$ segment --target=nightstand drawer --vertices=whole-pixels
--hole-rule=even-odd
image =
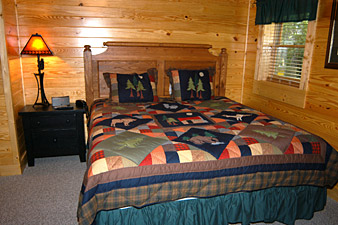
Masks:
[[[76,114],[68,114],[70,115],[54,116],[45,116],[35,117],[31,117],[31,128],[34,129],[60,129],[60,128],[64,129],[71,128],[75,128],[76,126]]]
[[[54,156],[61,155],[65,155],[80,154],[77,146],[78,141],[76,131],[70,130],[64,130],[63,131],[59,131],[37,132],[32,132],[32,141],[34,153],[34,157]]]

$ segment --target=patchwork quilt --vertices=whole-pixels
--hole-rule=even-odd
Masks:
[[[277,186],[311,185],[325,187],[333,187],[338,179],[338,153],[324,140],[299,128],[225,98],[202,101],[126,104],[118,104],[105,100],[97,100],[91,108],[88,149],[88,168],[85,175],[79,201],[78,214],[79,224],[91,224],[97,212],[131,206],[137,207],[189,197],[208,197],[243,191],[252,191]]]

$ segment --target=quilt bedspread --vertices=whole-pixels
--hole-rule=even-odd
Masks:
[[[95,217],[96,212],[130,206],[141,207],[146,205],[189,197],[210,197],[234,192],[258,190],[276,186],[286,186],[309,185],[331,187],[338,181],[338,153],[322,139],[294,126],[252,109],[226,98],[214,99],[216,100],[184,102],[167,102],[143,104],[115,104],[105,100],[96,101],[92,107],[90,119],[88,165],[81,191],[78,212],[79,224],[91,224]]]

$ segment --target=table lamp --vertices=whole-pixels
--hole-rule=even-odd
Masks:
[[[37,83],[38,87],[38,91],[36,100],[33,106],[34,107],[38,105],[47,106],[51,105],[50,104],[47,99],[44,90],[43,82],[44,72],[40,72],[44,69],[44,60],[41,58],[40,60],[40,55],[53,55],[53,54],[42,37],[42,36],[37,33],[32,35],[23,49],[21,53],[21,55],[37,55],[38,69],[38,73],[34,73]],[[41,100],[39,103],[39,98],[41,95]]]

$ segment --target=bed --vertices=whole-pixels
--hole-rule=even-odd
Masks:
[[[227,68],[227,54],[225,48],[211,53],[211,45],[189,44],[137,43],[106,42],[107,49],[104,53],[92,55],[90,46],[85,46],[84,55],[86,90],[86,101],[91,107],[88,131],[88,165],[84,177],[79,200],[78,213],[79,224],[216,224],[266,222],[278,221],[292,225],[296,219],[311,219],[314,212],[322,210],[326,203],[326,189],[334,186],[338,179],[338,153],[323,139],[297,127],[245,106],[225,97],[219,97],[219,93],[223,93]]]

